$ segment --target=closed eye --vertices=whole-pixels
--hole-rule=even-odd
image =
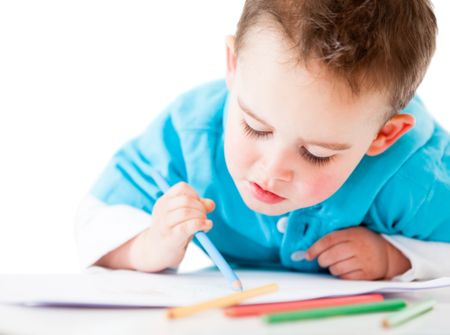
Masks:
[[[304,146],[299,149],[300,156],[308,162],[313,164],[317,166],[323,166],[327,164],[332,161],[335,156],[334,155],[325,157],[316,156],[309,152]],[[245,134],[249,137],[253,138],[266,139],[272,136],[274,134],[270,131],[259,131],[254,129],[247,124],[243,118],[241,122]]]
[[[306,160],[315,165],[322,166],[327,164],[332,161],[335,156],[334,155],[325,157],[322,157],[316,156],[309,152],[306,148],[302,147],[300,149],[300,155]]]
[[[244,119],[242,119],[241,122],[245,134],[250,137],[255,138],[260,138],[264,139],[270,137],[272,134],[272,132],[268,131],[259,131],[252,128],[248,125]]]

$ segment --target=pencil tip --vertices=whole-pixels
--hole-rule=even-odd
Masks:
[[[236,280],[232,282],[232,286],[234,290],[243,291],[242,283],[238,280]]]
[[[173,313],[171,309],[167,309],[166,312],[166,317],[167,319],[171,319],[175,317],[174,316]]]

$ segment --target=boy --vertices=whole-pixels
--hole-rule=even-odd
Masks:
[[[143,135],[125,145],[115,156],[82,205],[78,216],[77,233],[84,264],[153,272],[178,266],[195,231],[204,230],[227,259],[238,264],[266,267],[279,266],[300,271],[327,271],[343,279],[423,279],[450,274],[445,255],[450,253],[450,237],[450,211],[446,205],[450,195],[450,155],[449,136],[430,116],[414,93],[422,79],[435,49],[436,21],[429,2],[425,0],[397,1],[290,1],[247,0],[235,36],[227,38],[227,82],[218,81],[205,85],[183,95],[162,113]],[[150,176],[150,169],[156,169],[172,187],[164,196]]]

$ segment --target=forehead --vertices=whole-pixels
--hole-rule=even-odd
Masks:
[[[390,108],[387,97],[379,92],[362,92],[358,95],[354,95],[351,89],[346,83],[327,72],[325,67],[317,61],[311,60],[306,66],[298,61],[292,47],[275,27],[258,26],[248,31],[243,48],[239,52],[237,63],[236,85],[240,96],[248,106],[269,122],[275,108],[277,119],[285,117],[284,123],[302,116],[302,121],[319,122],[327,127],[346,128],[340,123],[366,125],[370,123],[378,123],[384,113],[388,113]]]

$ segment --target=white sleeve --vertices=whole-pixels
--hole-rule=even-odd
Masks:
[[[91,195],[87,195],[81,203],[77,212],[75,226],[75,234],[82,267],[86,268],[93,265],[100,258],[140,233],[151,225],[152,221],[151,215],[143,211],[127,205],[107,205]]]
[[[393,280],[402,281],[424,280],[433,279],[446,276],[450,278],[450,243],[426,241],[419,240],[399,235],[390,235],[390,236],[382,234],[384,238],[404,254],[411,261],[411,267],[409,270],[402,274],[393,278]]]

